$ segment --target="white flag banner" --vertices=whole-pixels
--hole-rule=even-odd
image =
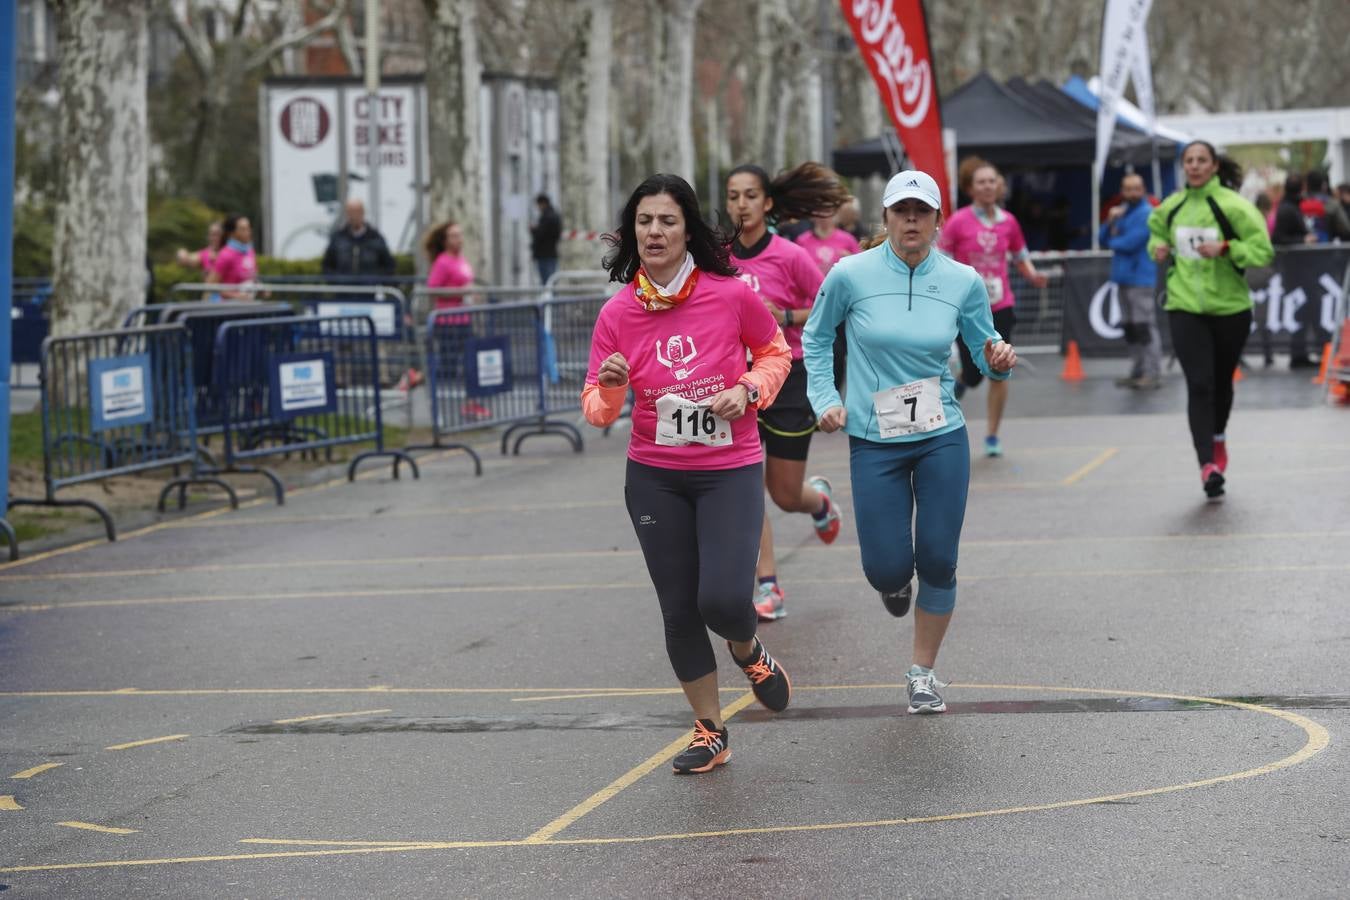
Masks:
[[[1145,24],[1153,0],[1107,0],[1102,33],[1100,102],[1098,112],[1096,157],[1094,163],[1094,181],[1100,183],[1109,151],[1111,138],[1115,124],[1117,104],[1134,67],[1140,36],[1145,34]]]
[[[1151,75],[1151,60],[1147,32],[1141,21],[1134,47],[1135,51],[1132,59],[1131,78],[1135,91],[1138,106],[1146,118],[1148,134],[1155,136],[1157,123]]]

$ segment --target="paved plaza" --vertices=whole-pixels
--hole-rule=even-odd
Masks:
[[[1110,386],[1123,362],[1093,362],[1087,384],[1065,385],[1049,356],[1015,382],[1002,460],[974,459],[956,615],[939,663],[949,714],[906,717],[902,685],[913,622],[889,618],[860,572],[843,435],[817,436],[810,467],[834,480],[846,523],[834,546],[819,545],[805,517],[773,514],[789,615],[760,634],[793,676],[793,705],[777,717],[751,704],[745,680],[719,648],[734,760],[708,777],[674,778],[668,765],[692,722],[665,657],[659,611],[622,504],[624,435],[587,431],[584,454],[543,436],[508,458],[483,434],[484,476],[475,479],[463,455],[424,455],[421,480],[391,481],[387,467],[292,492],[284,508],[259,500],[235,512],[212,508],[0,567],[0,891],[7,897],[361,897],[1344,896],[1350,866],[1350,411],[1322,406],[1303,373],[1253,372],[1244,380],[1230,431],[1230,493],[1224,504],[1205,504],[1190,452],[1179,374],[1148,395]],[[967,396],[973,444],[982,436],[983,389]]]

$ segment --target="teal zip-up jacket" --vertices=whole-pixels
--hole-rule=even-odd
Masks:
[[[935,249],[913,270],[893,252],[888,240],[874,248],[841,260],[829,271],[816,298],[802,337],[808,380],[808,398],[817,417],[834,406],[846,406],[846,434],[872,441],[886,443],[927,439],[963,427],[965,420],[954,394],[955,381],[948,366],[952,343],[958,335],[967,345],[982,374],[1001,381],[1010,375],[991,372],[984,357],[985,339],[1002,340],[994,328],[985,283],[972,267],[957,262]],[[936,376],[939,380],[946,425],[923,433],[882,438],[872,397],[881,390]],[[847,405],[842,401],[833,379],[833,345],[838,324],[843,321],[848,348]]]
[[[1150,257],[1160,245],[1170,247],[1172,263],[1168,269],[1166,309],[1206,315],[1231,315],[1240,313],[1252,307],[1248,284],[1241,269],[1270,265],[1275,256],[1264,218],[1254,206],[1235,192],[1221,185],[1217,175],[1198,188],[1188,186],[1170,196],[1151,212],[1147,223],[1151,236],[1147,247]],[[1227,253],[1211,259],[1200,258],[1188,245],[1200,241],[1223,241],[1224,237],[1207,198],[1212,198],[1226,217],[1235,234],[1230,240]]]

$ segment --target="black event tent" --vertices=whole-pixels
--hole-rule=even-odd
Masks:
[[[942,103],[944,126],[956,131],[958,159],[976,154],[1003,168],[1048,168],[1091,165],[1095,156],[1096,114],[1046,80],[1033,84],[1017,77],[1002,85],[986,73],[981,73],[948,95]],[[834,170],[845,176],[887,175],[893,172],[881,137],[834,150]],[[1146,166],[1152,160],[1148,135],[1119,123],[1114,130],[1108,164]],[[1176,144],[1159,138],[1158,149],[1160,159],[1169,160],[1175,156]]]

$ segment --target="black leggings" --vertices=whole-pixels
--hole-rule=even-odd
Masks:
[[[708,628],[729,641],[745,642],[756,634],[757,618],[752,599],[764,506],[763,467],[761,463],[729,470],[687,471],[652,467],[629,459],[624,498],[662,609],[668,654],[676,676],[681,682],[690,682],[717,670]]]
[[[1213,462],[1213,436],[1225,432],[1234,397],[1233,376],[1251,329],[1252,310],[1228,316],[1211,316],[1171,310],[1169,320],[1174,350],[1185,376],[1188,392],[1188,419],[1198,461],[1201,466]]]

